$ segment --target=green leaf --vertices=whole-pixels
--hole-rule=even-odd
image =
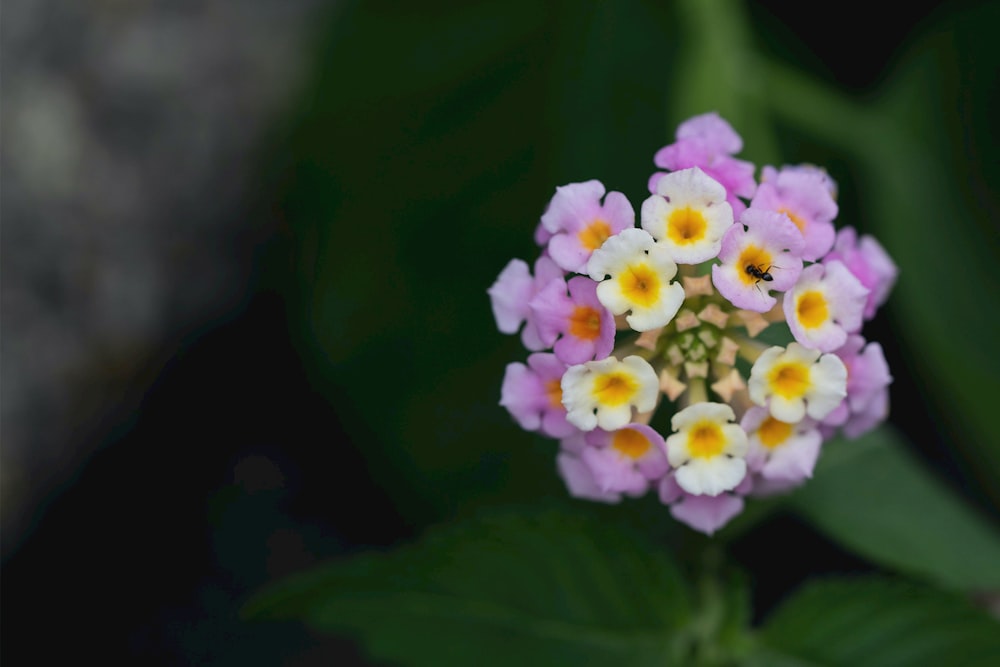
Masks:
[[[835,441],[826,445],[814,478],[791,497],[791,507],[833,540],[845,547],[884,566],[960,590],[1000,589],[1000,532],[997,528],[910,455],[899,438],[887,426],[855,441]]]
[[[345,562],[336,562],[280,583],[257,595],[246,607],[247,616],[259,618],[300,618],[321,631],[346,631],[362,639],[373,657],[413,665],[549,665],[553,664],[598,665],[678,665],[690,639],[683,631],[691,619],[690,595],[678,569],[665,552],[628,530],[569,513],[548,512],[536,516],[522,515],[495,517],[432,531],[418,544],[387,554],[364,555]]]
[[[959,596],[912,583],[872,578],[857,579],[839,578],[810,583],[797,592],[769,617],[761,630],[762,650],[752,664],[845,667],[911,667],[924,666],[973,667],[995,665],[1000,654],[1000,624]]]

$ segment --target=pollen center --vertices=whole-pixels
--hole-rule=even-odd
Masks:
[[[803,234],[805,233],[807,226],[807,222],[802,218],[787,208],[779,208],[777,212],[783,213],[790,219]]]
[[[561,383],[559,378],[555,378],[547,381],[544,389],[550,405],[553,408],[563,408]]]
[[[650,307],[660,300],[660,279],[656,272],[645,264],[631,265],[621,276],[619,280],[623,295],[630,301],[642,307]]]
[[[810,385],[809,380],[810,376],[808,367],[798,362],[775,365],[769,376],[769,383],[774,393],[786,399],[803,397]]]
[[[829,316],[829,312],[826,299],[823,293],[817,290],[812,290],[803,293],[799,297],[796,304],[796,312],[799,320],[802,325],[807,328],[815,328],[820,326],[826,322]]]
[[[596,219],[576,234],[580,242],[588,251],[592,251],[598,248],[603,244],[605,240],[611,236],[611,228],[608,222],[600,219]]]
[[[688,449],[692,458],[713,458],[721,454],[725,445],[725,438],[719,424],[708,421],[703,421],[691,428],[688,437]]]
[[[738,262],[739,271],[738,272],[743,282],[748,285],[755,285],[760,278],[747,271],[747,267],[752,266],[762,273],[772,266],[772,259],[771,254],[767,251],[754,245],[748,245],[741,253]]]
[[[593,390],[595,397],[600,404],[614,407],[628,403],[638,391],[638,383],[630,376],[621,372],[610,372],[596,377],[594,381]]]
[[[677,209],[670,213],[667,223],[667,233],[669,238],[678,245],[687,245],[699,242],[704,238],[707,227],[707,221],[700,211],[692,210],[689,206],[681,209]]]
[[[599,311],[593,307],[580,305],[575,307],[569,318],[569,332],[574,338],[590,341],[597,339],[600,335],[601,325],[601,315]]]
[[[611,447],[620,453],[634,460],[638,459],[645,455],[652,445],[646,436],[634,429],[626,428],[618,431],[614,433]]]
[[[792,425],[775,419],[770,416],[761,424],[756,434],[760,440],[762,445],[769,449],[773,449],[784,443],[788,439],[792,433],[793,427]]]

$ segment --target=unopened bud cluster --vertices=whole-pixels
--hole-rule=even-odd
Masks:
[[[594,180],[558,187],[534,234],[541,251],[532,267],[517,258],[508,263],[488,292],[500,332],[519,335],[530,355],[506,367],[500,402],[523,428],[560,440],[557,467],[572,496],[607,502],[655,491],[677,520],[710,534],[742,511],[745,497],[789,490],[810,478],[823,442],[839,431],[853,438],[887,418],[890,375],[880,344],[866,342],[859,331],[887,298],[898,271],[878,242],[848,226],[836,231],[836,184],[823,170],[810,166],[763,167],[759,184],[754,164],[734,157],[742,148],[741,137],[716,113],[690,118],[677,129],[676,141],[655,153],[656,171],[649,180],[650,196],[641,204],[638,227],[629,199]]]

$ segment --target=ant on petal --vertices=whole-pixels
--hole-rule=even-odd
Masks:
[[[745,272],[750,276],[756,279],[754,284],[758,291],[760,291],[759,284],[762,280],[766,282],[770,282],[774,279],[770,272],[771,268],[782,268],[773,265],[769,265],[765,268],[762,269],[760,265],[750,264],[745,265]]]

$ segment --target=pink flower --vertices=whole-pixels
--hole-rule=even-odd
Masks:
[[[532,299],[530,306],[542,340],[554,342],[554,353],[564,363],[572,365],[609,356],[614,346],[615,328],[614,316],[600,303],[597,294],[597,283],[586,276],[575,276],[567,282],[560,280],[553,280]]]
[[[659,167],[673,171],[698,167],[725,187],[728,201],[735,216],[739,216],[747,206],[739,197],[750,199],[754,194],[757,186],[753,176],[754,164],[731,157],[742,150],[743,143],[741,138],[723,118],[713,112],[693,117],[680,125],[675,136],[678,141],[660,149],[654,156],[654,163]],[[655,172],[647,184],[651,193],[656,193],[658,182],[665,172]]]
[[[865,433],[884,421],[888,414],[888,386],[892,383],[892,378],[881,346],[878,342],[866,343],[861,335],[850,335],[842,347],[833,352],[841,359],[848,370],[847,395],[843,402],[822,421],[824,425],[841,427],[845,435],[850,438],[855,438]]]
[[[802,233],[805,243],[802,253],[803,260],[816,261],[825,255],[833,245],[835,234],[833,221],[838,212],[838,207],[830,193],[829,185],[823,172],[786,167],[767,180],[760,184],[750,204],[751,208],[761,208],[786,214]]]
[[[676,482],[674,473],[669,473],[659,482],[658,493],[662,503],[670,506],[671,515],[677,520],[706,535],[711,535],[728,523],[733,518],[742,512],[745,503],[743,497],[752,486],[749,475],[732,493],[722,493],[716,496],[696,495],[685,492]]]
[[[795,286],[784,296],[783,309],[789,327],[796,340],[804,346],[826,352],[831,352],[844,344],[849,334],[860,330],[862,323],[862,313],[869,292],[839,260],[827,263],[810,265],[803,270]]]
[[[785,216],[775,212],[752,208],[744,212],[737,224],[730,228],[723,238],[719,258],[723,263],[712,267],[713,283],[722,295],[738,308],[759,312],[768,312],[776,303],[776,299],[769,294],[770,289],[785,291],[794,286],[802,270],[801,252],[805,241],[794,224]]]
[[[548,251],[555,263],[566,271],[585,272],[585,267],[593,251],[600,247],[607,238],[627,228],[634,226],[635,216],[633,208],[621,192],[609,192],[605,198],[605,187],[599,180],[591,180],[557,187],[556,192],[541,219],[542,228],[551,235],[547,242]],[[536,230],[536,240],[544,239],[545,233]]]
[[[516,362],[507,365],[502,383],[500,405],[506,408],[523,429],[530,431],[540,431],[549,437],[558,438],[566,437],[577,430],[566,421],[566,410],[562,403],[561,379],[567,367],[551,353],[536,353],[528,356],[527,365]]]
[[[507,264],[491,287],[487,290],[498,329],[505,334],[515,334],[525,324],[521,334],[522,342],[527,349],[537,351],[551,346],[553,340],[546,341],[541,337],[530,308],[530,302],[539,292],[553,280],[562,280],[564,273],[547,255],[543,254],[535,262],[535,274],[533,278],[524,260],[513,259]]]
[[[869,291],[863,314],[865,321],[873,318],[878,307],[886,301],[898,275],[898,269],[886,251],[873,237],[866,235],[858,239],[856,230],[851,227],[845,227],[838,232],[833,248],[823,259],[824,263],[834,260],[840,260],[850,271]]]
[[[557,456],[557,469],[572,497],[612,504],[620,502],[621,498],[621,492],[603,490],[597,482],[591,469],[581,458],[581,454],[586,448],[582,433],[565,438],[561,441],[559,454]]]
[[[779,421],[772,416],[766,408],[754,406],[745,413],[739,425],[748,433],[749,448],[747,459],[751,472],[766,480],[787,483],[787,488],[799,485],[811,476],[820,451],[823,438],[814,421],[808,418],[794,424]]]
[[[663,438],[651,427],[641,424],[630,424],[612,433],[599,428],[585,434],[584,439],[587,446],[581,451],[581,457],[590,469],[596,483],[602,492],[619,492],[635,496],[645,494],[651,483],[656,482],[665,475],[669,468],[665,453]]]

